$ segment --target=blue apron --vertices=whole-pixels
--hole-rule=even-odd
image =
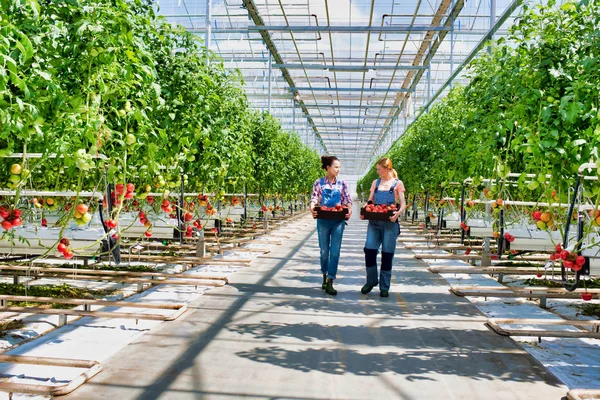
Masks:
[[[396,203],[395,199],[394,190],[398,182],[397,178],[396,180],[388,191],[380,191],[379,186],[382,179],[377,179],[376,184],[376,189],[374,195],[374,203],[380,205],[384,204],[391,205]]]
[[[325,178],[321,178],[321,182],[320,183],[322,187],[321,206],[331,207],[335,207],[337,205],[341,204],[341,194],[342,186],[340,180],[337,180],[336,183],[331,185],[331,188],[326,186]]]

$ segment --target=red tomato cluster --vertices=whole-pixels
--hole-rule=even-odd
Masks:
[[[504,234],[504,238],[510,243],[514,242],[515,238],[514,236],[507,232]]]
[[[562,260],[565,268],[570,268],[574,270],[574,271],[578,271],[582,269],[586,261],[585,257],[577,254],[576,252],[570,252],[562,248],[561,244],[557,244],[555,254],[550,254],[550,259],[554,261],[558,261]]]
[[[63,237],[57,246],[57,250],[67,259],[71,259],[73,256],[73,252],[70,248],[70,242],[68,238],[64,237]]]
[[[467,232],[471,229],[470,228],[463,220],[460,225],[462,229],[466,232]]]
[[[341,212],[348,207],[344,207],[340,205],[337,205],[333,207],[322,206],[319,208],[323,211],[326,211]]]
[[[134,193],[135,188],[134,184],[130,183],[125,184],[127,185],[121,184],[117,184],[116,187],[116,193],[120,196],[124,195],[125,199],[131,199],[134,197]]]
[[[163,212],[170,214],[174,211],[173,210],[168,199],[164,199],[161,205],[161,208]]]
[[[387,205],[381,205],[369,204],[365,207],[365,211],[369,212],[380,213],[388,213],[388,211],[396,211],[396,206],[394,205],[389,206]]]
[[[140,223],[144,225],[148,229],[151,225],[150,221],[148,219],[146,214],[142,211],[140,211],[139,215]]]
[[[9,230],[14,227],[19,227],[22,223],[21,217],[22,211],[18,209],[11,210],[4,207],[0,207],[0,215],[3,219],[1,225],[5,230]]]

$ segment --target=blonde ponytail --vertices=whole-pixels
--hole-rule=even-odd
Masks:
[[[384,168],[389,169],[393,178],[398,179],[398,174],[392,166],[392,160],[386,157],[380,159],[377,163],[379,165]]]

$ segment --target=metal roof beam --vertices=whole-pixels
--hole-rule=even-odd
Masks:
[[[284,62],[277,49],[268,31],[263,30],[259,32],[264,42],[276,63],[283,64]],[[264,26],[264,22],[258,11],[257,7],[253,0],[242,0],[243,4],[247,11],[249,16],[256,26]],[[303,111],[308,121],[313,127],[313,131],[315,135],[319,140],[326,152],[326,148],[318,132],[317,128],[314,127],[314,122],[310,114],[304,104],[302,100],[298,101],[300,107]],[[296,86],[290,74],[286,68],[281,68],[281,73],[290,87]]]
[[[308,108],[328,108],[351,109],[365,109],[369,108],[376,109],[395,109],[399,106],[389,105],[349,105],[343,104],[345,105],[327,104],[306,104],[305,102],[304,106]]]
[[[273,64],[274,68],[300,69],[309,70],[324,70],[346,72],[367,72],[371,70],[419,70],[426,68],[422,66],[410,66],[412,65],[404,66],[394,66],[372,65],[367,66],[353,65],[333,65],[311,64],[289,64]]]
[[[339,87],[334,87],[330,88],[326,87],[290,87],[289,89],[293,91],[298,91],[302,90],[307,91],[321,91],[358,92],[395,92],[404,93],[409,92],[409,89],[401,89],[373,88],[363,88],[357,87],[358,88]]]
[[[348,33],[367,32],[383,32],[406,33],[452,30],[452,27],[433,26],[423,25],[425,26],[409,25],[385,26],[336,26],[332,25],[322,26],[285,26],[249,26],[247,30],[252,31],[301,32],[344,32]]]

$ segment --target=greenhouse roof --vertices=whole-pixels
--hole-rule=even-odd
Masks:
[[[464,81],[461,66],[485,47],[486,38],[506,34],[521,1],[497,0],[371,0],[213,0],[208,5],[206,0],[158,0],[159,13],[168,19],[203,37],[213,51],[222,57],[227,68],[239,69],[244,77],[246,93],[253,108],[269,111],[282,121],[283,128],[296,131],[303,141],[314,146],[318,151],[336,155],[343,161],[345,174],[361,174],[400,136],[420,112],[450,88],[451,84]]]

